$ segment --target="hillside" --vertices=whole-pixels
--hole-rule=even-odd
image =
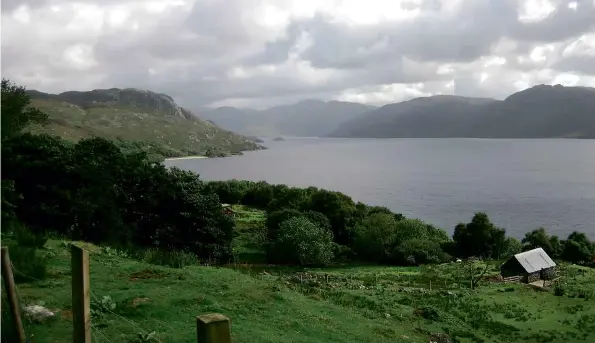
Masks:
[[[203,110],[198,112],[199,117],[210,120],[224,128],[247,135],[264,136],[293,136],[312,137],[323,136],[329,133],[342,123],[352,119],[375,108],[375,107],[352,102],[309,100],[304,100],[294,104],[278,106],[259,111],[252,109],[242,109],[231,107],[222,107],[211,110]]]
[[[223,129],[209,122],[201,120],[186,109],[177,105],[173,99],[167,95],[144,90],[111,88],[80,92],[72,91],[56,94],[48,94],[33,90],[27,92],[32,98],[31,105],[49,114],[49,125],[34,125],[29,128],[31,132],[54,134],[73,141],[87,137],[98,136],[118,141],[127,149],[132,144],[151,153],[167,157],[208,154],[214,151],[225,153],[239,153],[244,150],[253,150],[262,148],[257,144],[248,138]],[[138,143],[123,142],[132,140]]]
[[[490,99],[470,98],[455,96],[434,96],[414,99],[399,103],[387,105],[342,124],[328,136],[332,137],[409,138],[434,138],[457,137],[486,138],[559,138],[563,137],[582,138],[595,138],[595,88],[539,85],[514,94],[502,101]]]
[[[556,296],[553,289],[540,291],[523,284],[496,281],[497,263],[477,289],[470,290],[462,264],[450,263],[434,266],[410,267],[348,265],[323,268],[278,267],[269,265],[244,264],[255,257],[250,242],[258,239],[258,226],[264,224],[265,212],[234,205],[238,234],[234,244],[239,252],[238,263],[222,267],[198,266],[196,259],[184,254],[159,255],[152,251],[125,251],[79,242],[75,243],[90,251],[92,334],[99,342],[196,342],[195,316],[207,313],[221,313],[231,318],[233,342],[404,342],[419,343],[428,342],[428,336],[447,332],[455,342],[588,342],[595,339],[595,309],[592,305],[594,299],[588,290],[595,278],[593,269],[565,264],[559,266],[566,294]],[[25,323],[25,330],[37,343],[70,341],[72,328],[70,262],[69,242],[50,240],[40,252],[50,263],[46,280],[28,279],[15,271],[19,278],[18,291],[23,305],[39,304],[55,312],[55,318],[43,324]],[[139,339],[143,333],[146,338],[152,332],[154,340]],[[176,263],[181,269],[163,266]]]

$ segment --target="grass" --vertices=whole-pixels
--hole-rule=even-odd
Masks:
[[[587,293],[595,281],[595,270],[569,265],[560,266],[565,294],[557,297],[553,291],[540,291],[521,284],[507,284],[485,281],[475,290],[470,290],[455,263],[429,267],[405,267],[349,265],[306,269],[283,268],[252,262],[258,255],[259,240],[264,216],[262,212],[234,205],[238,231],[234,243],[238,256],[238,263],[225,267],[201,266],[180,256],[173,258],[185,261],[182,268],[171,268],[148,263],[162,263],[159,258],[129,254],[112,249],[84,245],[90,252],[90,273],[92,300],[94,341],[132,342],[153,333],[156,342],[195,342],[195,316],[216,311],[232,318],[233,342],[426,342],[431,333],[445,332],[459,342],[595,342],[595,298]],[[25,305],[43,301],[45,306],[58,312],[57,318],[45,324],[26,323],[27,334],[35,336],[34,342],[69,342],[71,333],[70,257],[67,244],[51,239],[45,248],[48,261],[47,279],[19,285],[19,294]]]
[[[74,104],[51,99],[33,99],[31,105],[49,114],[49,124],[43,126],[36,124],[32,125],[27,129],[34,133],[46,133],[59,136],[72,141],[96,136],[108,138],[121,144],[123,149],[145,150],[150,154],[154,154],[163,157],[176,157],[194,155],[205,155],[207,151],[214,149],[234,153],[238,153],[244,150],[254,150],[260,147],[248,138],[222,129],[208,122],[195,118],[189,119],[171,116],[149,108],[121,104],[97,105],[93,107],[83,108]]]

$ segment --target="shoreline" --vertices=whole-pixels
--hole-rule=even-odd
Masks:
[[[186,156],[184,157],[180,157],[166,158],[165,161],[183,160],[188,159],[205,159],[210,157],[204,156]]]

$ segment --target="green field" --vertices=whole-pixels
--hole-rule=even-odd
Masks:
[[[444,332],[460,342],[595,342],[595,301],[593,294],[595,270],[569,265],[560,265],[564,295],[556,296],[552,290],[537,290],[523,284],[503,284],[486,278],[474,291],[470,289],[461,264],[453,263],[436,266],[408,267],[340,265],[319,269],[282,268],[263,264],[264,254],[259,245],[262,240],[264,212],[234,206],[238,233],[233,244],[237,263],[223,267],[191,265],[180,268],[170,268],[147,263],[152,260],[148,254],[134,258],[117,250],[85,245],[90,252],[90,269],[94,342],[196,342],[195,316],[216,311],[231,318],[233,342],[427,342],[430,334]],[[57,317],[43,324],[25,323],[27,334],[33,336],[32,342],[69,342],[71,338],[71,321],[70,256],[68,245],[59,240],[50,240],[42,252],[49,260],[49,274],[47,279],[17,284],[22,305],[39,303],[57,313]],[[486,275],[492,277],[496,272],[496,263]],[[141,339],[154,331],[153,340]]]

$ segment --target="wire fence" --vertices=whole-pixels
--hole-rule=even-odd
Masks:
[[[154,330],[149,330],[140,323],[132,319],[123,316],[112,309],[108,306],[101,306],[102,302],[102,298],[92,291],[89,294],[89,306],[91,314],[90,328],[90,332],[93,342],[142,342],[146,341],[162,343]],[[44,312],[53,314],[49,317],[66,321],[72,319],[67,316],[63,316],[64,311],[73,315],[77,315],[67,310],[72,308],[72,305],[60,304],[64,309],[60,312],[46,308],[44,302],[36,300],[32,296],[26,297],[21,287],[24,283],[14,284],[14,291],[19,307],[23,325],[23,329],[27,343],[31,342],[31,337],[33,337],[33,326],[42,319],[35,317],[35,311],[42,309],[50,312]],[[11,261],[10,266],[14,275],[17,275],[27,280],[24,284],[37,283],[37,285],[48,284],[48,279],[40,279],[19,270]],[[3,326],[3,330],[9,325],[14,325],[14,321],[8,322],[11,317],[3,303],[2,315]],[[150,318],[144,318],[146,322],[153,322],[166,330],[174,333],[175,329],[162,321],[148,317]],[[111,316],[119,325],[110,325],[108,331],[100,324],[105,316]],[[16,342],[19,340],[11,336],[3,335],[3,341]],[[72,290],[66,295],[72,300]],[[2,292],[3,298],[3,302],[6,295],[6,292]],[[122,328],[123,324],[127,328]]]

